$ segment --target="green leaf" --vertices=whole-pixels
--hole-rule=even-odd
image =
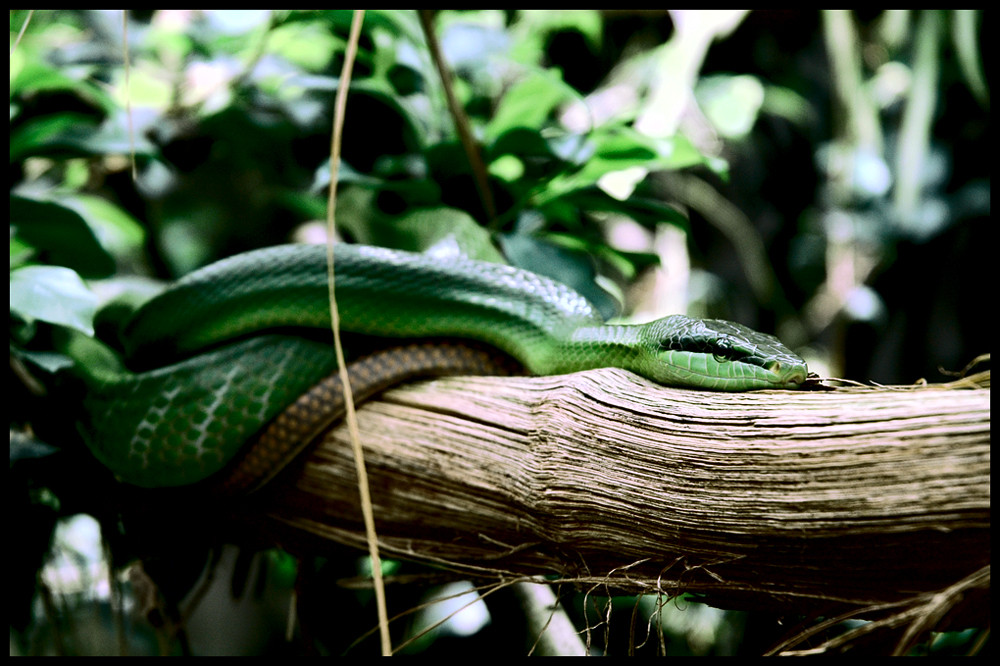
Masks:
[[[552,159],[559,157],[549,144],[548,140],[537,130],[524,127],[517,127],[509,130],[500,135],[488,148],[486,152],[487,159],[492,161],[506,155],[514,155],[520,157],[528,156],[545,159]]]
[[[141,223],[119,206],[101,197],[83,194],[76,194],[60,199],[59,203],[77,212],[101,240],[101,244],[116,256],[140,253],[145,237],[145,231]]]
[[[19,126],[11,132],[9,150],[10,162],[14,163],[30,156],[51,153],[57,148],[64,146],[64,137],[73,132],[78,132],[80,127],[86,127],[88,131],[94,131],[93,119],[83,114],[73,113],[62,113],[33,119]]]
[[[63,70],[53,68],[46,64],[36,61],[26,61],[23,67],[16,74],[10,84],[10,93],[11,97],[44,91],[53,91],[57,90],[73,92],[86,102],[110,115],[117,109],[117,105],[108,93],[86,80],[77,79],[66,75]]]
[[[87,335],[94,335],[93,322],[97,307],[97,297],[89,290],[76,272],[67,268],[55,266],[28,266],[13,271],[10,276],[10,311],[29,323],[38,320],[75,329]]]
[[[595,51],[601,47],[604,27],[601,12],[597,10],[562,10],[558,11],[540,10],[519,10],[516,24],[512,29],[525,41],[537,42],[539,51],[543,52],[542,45],[551,33],[558,32],[575,31],[581,34]]]
[[[686,230],[688,226],[687,218],[676,209],[656,199],[640,196],[634,194],[626,200],[617,199],[595,186],[572,191],[544,204],[538,208],[546,218],[567,220],[565,216],[587,212],[591,213],[596,212],[617,213],[628,217],[645,226],[652,228],[659,224],[668,223]]]
[[[386,246],[433,254],[445,260],[450,256],[460,255],[483,261],[505,263],[504,259],[493,245],[488,231],[482,227],[464,210],[441,206],[437,207],[412,210],[397,218],[386,220],[380,227],[387,243],[378,243]]]
[[[593,260],[588,253],[555,245],[542,238],[536,236],[519,233],[501,235],[500,244],[511,264],[551,278],[574,289],[594,305],[605,319],[615,316],[621,312],[621,303],[596,283],[596,272]]]
[[[552,244],[572,250],[580,251],[598,259],[609,266],[628,281],[633,281],[640,271],[660,264],[660,259],[655,253],[647,252],[628,252],[612,247],[601,241],[595,242],[589,241],[575,234],[569,234],[554,232],[548,232],[544,234],[545,240]]]
[[[115,271],[115,262],[104,249],[83,217],[77,212],[59,202],[35,199],[22,195],[10,195],[10,223],[18,240],[36,249],[45,262],[70,267],[80,274],[90,278],[106,277]]]
[[[544,125],[553,111],[560,103],[573,99],[581,99],[580,95],[560,78],[557,72],[539,70],[532,72],[512,86],[503,97],[492,118],[486,128],[486,137],[490,140],[495,140],[511,129],[522,127],[538,130]]]
[[[17,128],[10,137],[10,162],[16,162],[31,156],[68,155],[104,156],[111,154],[127,155],[134,151],[136,155],[152,155],[156,149],[141,133],[130,136],[128,129],[128,120],[125,111],[121,110],[109,116],[101,125],[95,125],[92,117],[75,113],[65,113],[34,119]]]
[[[591,133],[590,139],[594,145],[594,154],[576,171],[560,175],[552,179],[538,196],[537,203],[541,204],[574,191],[591,188],[607,175],[638,169],[648,172],[659,171],[672,171],[699,165],[705,166],[718,173],[725,171],[725,162],[719,159],[704,156],[682,135],[662,139],[644,135],[628,127],[614,125]]]

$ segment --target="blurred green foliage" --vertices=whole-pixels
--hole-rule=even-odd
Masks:
[[[690,309],[776,330],[822,372],[863,380],[906,382],[959,368],[990,345],[979,315],[990,207],[989,74],[983,56],[989,15],[975,10],[816,12],[443,11],[436,14],[437,35],[484,161],[496,215],[487,214],[413,11],[368,11],[347,111],[338,211],[339,231],[357,241],[412,248],[414,227],[431,216],[452,229],[482,235],[512,262],[571,284],[609,315],[621,312],[625,286],[666,255],[668,275],[689,274],[682,300]],[[134,276],[170,279],[227,254],[304,237],[325,214],[332,107],[351,17],[349,11],[132,11],[124,29],[121,11],[10,12],[10,237],[12,366],[15,372],[13,425],[53,426],[52,403],[39,401],[31,375],[60,368],[53,341],[66,329],[103,335],[95,304],[142,299],[151,289]],[[47,447],[11,444],[13,482],[27,488],[13,508],[28,547],[22,572],[38,570],[57,515],[94,499],[28,501],[51,480],[32,466],[52,454]],[[664,226],[681,230],[683,262],[653,244]],[[671,651],[713,653],[722,644],[692,646],[668,627]],[[614,240],[623,220],[643,231],[639,245]],[[12,626],[24,626],[25,595],[16,596]]]

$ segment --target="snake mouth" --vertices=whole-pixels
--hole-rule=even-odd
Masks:
[[[795,389],[805,382],[807,375],[805,363],[793,358],[764,360],[752,357],[726,358],[716,354],[685,351],[664,351],[657,353],[654,368],[643,368],[640,373],[665,385],[682,386],[727,391],[740,391],[776,389]]]
[[[797,387],[805,382],[808,375],[808,368],[803,364],[792,364],[784,365],[780,360],[773,360],[763,366],[765,370],[772,373],[776,378],[776,384],[783,386],[788,386]]]
[[[712,352],[713,359],[720,364],[733,363],[743,364],[763,369],[773,377],[769,382],[779,388],[789,387],[793,388],[797,387],[805,382],[808,374],[807,365],[800,359],[789,358],[783,359],[762,359],[749,350],[724,344]]]

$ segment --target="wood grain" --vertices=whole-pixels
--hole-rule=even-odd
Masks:
[[[721,393],[660,387],[622,370],[600,370],[560,377],[448,378],[397,388],[360,408],[359,417],[382,553],[434,563],[473,575],[506,577],[544,573],[624,591],[701,592],[729,606],[892,603],[947,586],[990,564],[990,389],[953,386]],[[338,427],[259,499],[273,535],[289,547],[319,548],[332,543],[363,547],[356,477],[345,429]]]

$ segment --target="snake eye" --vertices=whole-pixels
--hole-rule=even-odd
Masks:
[[[716,361],[720,363],[736,360],[742,355],[730,339],[726,337],[721,337],[713,344],[712,354]]]
[[[781,371],[782,366],[780,361],[775,360],[768,363],[765,367],[765,369],[773,373],[777,373]]]

